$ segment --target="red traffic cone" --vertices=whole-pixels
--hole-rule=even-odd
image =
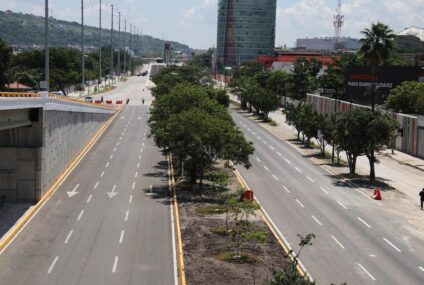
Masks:
[[[382,200],[381,192],[380,188],[376,188],[374,191],[374,194],[372,198],[375,200]]]

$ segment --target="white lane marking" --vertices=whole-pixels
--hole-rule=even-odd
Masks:
[[[324,193],[329,194],[329,193],[325,188],[321,187],[320,188]]]
[[[125,230],[122,230],[121,233],[119,241],[119,244],[122,244],[125,232]]]
[[[124,220],[127,221],[128,221],[129,215],[129,211],[126,211],[125,217]]]
[[[367,269],[362,265],[359,263],[357,263],[360,268],[374,281],[376,281],[375,277],[369,273]]]
[[[113,152],[116,152],[117,148],[115,147],[113,150]]]
[[[420,266],[419,265],[419,269],[424,272],[424,267]]]
[[[143,148],[141,148],[140,151],[141,154],[143,152]]]
[[[286,192],[290,193],[290,190],[285,186],[282,187],[284,188]]]
[[[322,226],[322,223],[313,215],[310,216],[315,220],[315,222],[321,226]]]
[[[256,158],[256,159],[260,164],[261,160],[257,157]]]
[[[253,135],[256,135],[256,132],[252,132]]]
[[[77,219],[77,221],[80,221],[84,213],[84,210],[82,210],[78,216]]]
[[[248,131],[252,131],[251,130],[248,126],[247,129]]]
[[[71,230],[68,234],[64,242],[66,245],[69,241],[69,240],[71,237],[73,233],[73,230]]]
[[[369,224],[365,222],[362,218],[358,217],[356,218],[369,228],[372,228]]]
[[[131,204],[133,199],[133,195],[130,195],[129,202],[129,204]]]
[[[334,241],[343,249],[345,249],[345,248],[342,243],[337,240],[335,236],[331,236]]]
[[[116,255],[115,257],[112,269],[112,273],[115,273],[116,271],[119,259],[118,255],[117,257]]]
[[[120,144],[119,140],[116,145],[119,146]]]
[[[278,154],[281,158],[282,156],[283,155],[279,152],[277,152],[277,156]]]
[[[141,160],[141,155],[139,155],[138,159]]]
[[[122,140],[122,136],[120,136],[119,140]]]
[[[261,140],[263,139],[259,136],[256,137],[260,140]]]
[[[107,168],[109,167],[110,163],[111,162],[106,162],[108,163],[104,166]]]
[[[122,116],[121,119],[122,120],[126,118]]]
[[[89,203],[90,202],[92,198],[92,194],[90,194],[86,202],[87,203]]]
[[[391,246],[397,251],[400,253],[403,252],[391,242],[387,239],[385,238],[382,239]]]
[[[113,154],[111,154],[109,158],[110,159],[114,158],[113,157]]]
[[[275,148],[274,147],[270,145],[271,146],[269,146],[271,150],[275,150]]]
[[[145,144],[145,143],[143,141],[142,146],[143,148]]]
[[[143,138],[143,141],[147,140],[146,139],[145,135]]]
[[[50,274],[52,271],[54,267],[58,260],[59,256],[56,256],[54,259],[47,272],[47,274]]]
[[[138,161],[137,165],[137,169],[141,168],[140,167],[140,163]]]
[[[269,171],[269,168],[265,165],[264,164],[264,169],[267,171]]]
[[[286,158],[285,157],[285,161],[290,165],[291,165],[291,161]]]
[[[345,209],[347,210],[348,209],[344,204],[337,200],[336,201],[337,203]]]
[[[126,132],[122,132],[121,135],[123,136],[125,133]]]
[[[73,189],[72,191],[68,191],[67,194],[69,198],[73,197],[74,196],[80,192],[76,192],[77,188],[78,190],[79,184],[77,184]]]
[[[303,172],[297,167],[295,167],[296,171],[298,171],[299,173]]]
[[[307,176],[307,179],[312,182],[314,182],[314,181],[311,177]]]
[[[98,180],[94,186],[94,189],[98,189],[97,188],[99,184],[99,181]]]
[[[135,178],[139,177],[138,176],[138,172],[136,171],[134,175]]]
[[[133,182],[132,184],[132,188],[134,191],[135,187],[135,182]]]
[[[263,143],[266,145],[268,145],[268,144],[264,139]]]
[[[305,207],[297,198],[295,199],[298,204],[303,208]]]
[[[279,181],[278,177],[273,174],[272,177],[277,181]]]

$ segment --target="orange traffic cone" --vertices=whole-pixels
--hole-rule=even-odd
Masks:
[[[374,194],[372,198],[376,200],[382,200],[381,192],[380,188],[376,188],[374,191]]]

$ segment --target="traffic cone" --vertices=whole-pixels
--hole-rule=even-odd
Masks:
[[[374,194],[372,198],[375,200],[382,200],[381,192],[380,188],[376,188],[374,191]]]

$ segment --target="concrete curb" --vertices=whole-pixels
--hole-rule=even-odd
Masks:
[[[186,285],[185,271],[184,264],[184,258],[183,251],[182,238],[180,224],[178,204],[177,199],[175,181],[173,163],[172,154],[169,154],[170,169],[171,175],[172,200],[172,204],[174,209],[174,215],[175,227],[177,239],[177,245],[178,265],[179,285]]]
[[[254,196],[255,201],[257,202],[260,207],[260,211],[262,218],[277,240],[289,258],[294,261],[296,256],[288,242],[282,233],[278,229],[273,222],[266,211],[265,211],[256,197]],[[311,275],[307,271],[305,267],[302,262],[298,259],[298,263],[296,267],[299,273],[303,276],[307,276],[312,283],[314,281]],[[232,162],[230,162],[230,166],[232,166],[235,174],[238,180],[240,185],[245,189],[250,189],[245,181]]]
[[[22,216],[19,220],[3,237],[0,242],[0,254],[20,232],[38,211],[44,204],[56,191],[61,184],[68,176],[72,172],[75,167],[83,158],[94,145],[120,113],[123,108],[120,108],[93,136],[87,144],[83,148],[76,157],[68,166],[65,170],[53,184],[41,199]]]

